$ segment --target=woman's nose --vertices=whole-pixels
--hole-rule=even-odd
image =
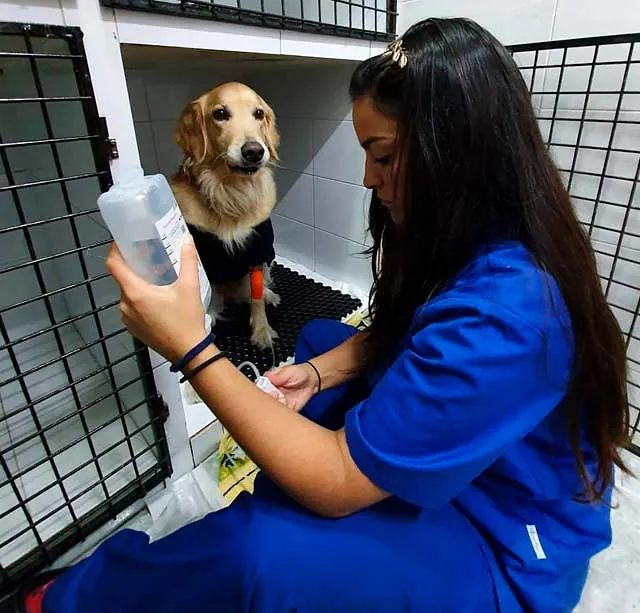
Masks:
[[[369,163],[365,163],[365,171],[363,179],[363,185],[368,189],[379,189],[381,186],[381,180],[379,174],[375,172],[373,168],[372,169]]]

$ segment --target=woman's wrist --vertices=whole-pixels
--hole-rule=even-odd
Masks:
[[[183,369],[183,372],[187,373],[195,368],[208,359],[220,353],[219,348],[213,343],[211,343],[186,364]]]
[[[184,383],[186,381],[194,382],[204,370],[210,371],[209,370],[211,366],[227,357],[225,353],[221,351],[215,346],[209,346],[188,363],[182,370],[184,376],[180,379],[180,383]]]
[[[315,382],[313,393],[316,394],[320,392],[322,388],[322,378],[319,370],[315,364],[313,364],[311,360],[306,361],[302,364],[310,368],[313,373],[314,378]]]
[[[172,364],[172,371],[182,370],[188,365],[201,353],[213,343],[214,337],[203,328],[201,331],[184,334],[179,340],[174,343],[172,349],[164,355]],[[193,356],[189,356],[193,351]]]

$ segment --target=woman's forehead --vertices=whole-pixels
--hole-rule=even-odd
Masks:
[[[360,97],[355,100],[353,104],[353,119],[355,131],[361,146],[366,149],[375,142],[384,141],[394,141],[396,137],[397,127],[397,122],[393,119],[385,115],[376,109],[369,97]]]

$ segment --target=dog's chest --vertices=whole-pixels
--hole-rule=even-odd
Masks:
[[[192,234],[202,262],[210,282],[214,284],[230,283],[242,279],[250,269],[271,263],[275,257],[273,229],[270,218],[255,227],[249,230],[242,241],[231,243],[221,240],[218,236],[189,225],[189,229]]]

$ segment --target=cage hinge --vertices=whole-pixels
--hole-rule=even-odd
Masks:
[[[100,143],[103,149],[105,157],[110,160],[119,159],[119,154],[117,141],[109,136],[106,119],[103,117],[98,117],[99,129],[99,135]]]
[[[169,408],[161,394],[157,394],[155,398],[154,405],[155,412],[159,416],[162,423],[166,422],[169,416]]]

